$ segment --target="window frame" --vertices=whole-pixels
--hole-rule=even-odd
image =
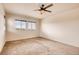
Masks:
[[[37,26],[36,28],[36,21],[33,21],[21,20],[16,19],[15,22],[15,28],[17,30],[28,30],[33,31],[31,30],[36,30]],[[16,22],[18,21],[22,22],[18,25],[21,27],[19,28],[17,28],[17,23]],[[22,23],[23,22],[25,22],[25,28],[22,28]],[[31,24],[35,23],[35,29],[33,29],[33,25]],[[30,27],[30,28],[27,27],[31,26]],[[31,25],[28,25],[29,24]]]
[[[28,28],[29,26],[27,23],[27,29],[30,30],[37,30],[35,29],[37,28],[33,29],[33,23],[35,23],[35,28],[36,26],[36,22],[32,21],[28,21],[29,24],[30,22],[30,29]]]
[[[18,19],[15,20],[15,26],[16,30],[22,30],[26,30],[26,26],[25,25],[25,29],[23,28],[22,27],[22,23],[25,22],[26,24],[26,21],[24,20],[16,20]],[[20,21],[20,25],[19,23],[20,28],[17,28],[17,23],[16,22],[19,21]]]

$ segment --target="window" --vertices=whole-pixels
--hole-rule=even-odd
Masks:
[[[35,30],[36,28],[36,23],[34,22],[32,23],[31,24],[32,30]]]
[[[31,30],[31,22],[27,22],[28,26],[27,25],[27,29]]]
[[[26,21],[18,20],[16,20],[15,23],[15,28],[18,29],[24,29],[25,31],[26,27]]]
[[[20,29],[21,27],[21,21],[15,21],[15,27],[16,29]]]
[[[22,29],[26,29],[26,22],[22,21],[21,23],[21,27]]]
[[[16,20],[15,23],[15,27],[16,29],[20,29],[23,30],[21,29],[26,30],[26,29],[29,30],[36,30],[36,22],[29,21],[21,20]]]
[[[27,25],[28,23],[27,29],[31,30],[35,30],[36,28],[36,22],[28,22]]]

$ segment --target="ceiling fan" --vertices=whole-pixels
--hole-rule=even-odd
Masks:
[[[41,14],[43,14],[42,10],[43,11],[51,13],[52,11],[46,9],[52,6],[54,5],[52,4],[50,4],[46,6],[45,4],[41,4],[40,8],[34,11],[40,11]]]

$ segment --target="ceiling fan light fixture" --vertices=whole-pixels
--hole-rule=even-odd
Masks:
[[[46,12],[50,12],[51,14],[52,11],[46,9],[48,8],[52,6],[53,6],[53,4],[49,4],[46,6],[45,7],[46,4],[41,4],[40,8],[35,11],[40,11],[41,15],[42,14]]]
[[[41,12],[40,10],[40,14],[42,14],[46,12],[42,10]]]

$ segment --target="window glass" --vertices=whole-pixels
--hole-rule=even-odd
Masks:
[[[32,30],[35,30],[36,28],[36,23],[32,23],[31,26],[32,24]]]
[[[21,27],[22,29],[26,29],[26,22],[22,21],[21,23]]]
[[[31,30],[32,29],[31,26],[31,22],[27,22],[28,26],[27,25],[27,29]]]
[[[27,30],[25,29],[31,30],[35,30],[36,28],[36,22],[29,21],[17,20],[15,22],[15,28],[18,29],[22,29]]]
[[[21,27],[21,21],[15,21],[15,25],[16,29],[20,29]]]

